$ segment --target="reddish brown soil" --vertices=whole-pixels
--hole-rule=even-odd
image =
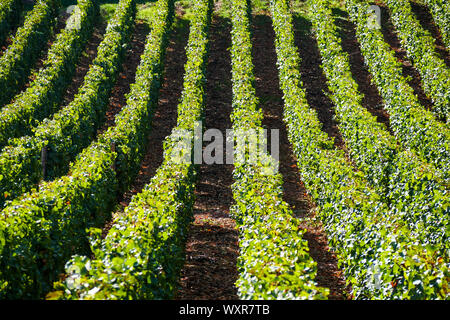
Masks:
[[[311,22],[300,15],[294,15],[295,44],[298,50],[301,59],[299,67],[303,83],[303,87],[306,92],[306,98],[310,107],[314,109],[317,113],[318,118],[322,124],[322,130],[327,133],[330,139],[334,139],[334,146],[342,150],[346,159],[356,172],[357,168],[349,153],[347,147],[338,127],[338,123],[335,119],[335,112],[333,103],[329,97],[330,93],[327,84],[327,79],[321,67],[321,58],[317,42],[313,35],[312,30]]]
[[[27,88],[36,77],[36,75],[43,66],[45,61],[46,61],[48,56],[48,52],[51,47],[56,39],[56,37],[61,31],[65,26],[66,22],[70,15],[64,14],[60,14],[58,18],[57,22],[52,34],[44,47],[43,47],[38,59],[37,59],[35,64],[28,78],[28,82],[25,86]]]
[[[123,61],[121,69],[115,84],[111,92],[108,108],[106,112],[104,125],[97,131],[97,136],[104,132],[104,131],[115,123],[115,117],[126,104],[126,96],[130,89],[130,85],[135,82],[135,77],[137,68],[141,60],[141,56],[144,51],[147,36],[150,31],[149,25],[141,21],[137,21],[134,28],[128,48]]]
[[[37,56],[32,67],[29,71],[28,76],[24,84],[19,86],[19,90],[15,93],[18,94],[27,89],[31,84],[34,80],[47,59],[48,54],[49,50],[53,44],[56,39],[56,36],[65,25],[68,15],[59,15],[57,21],[56,25],[53,31],[48,40],[41,48],[41,50]],[[12,43],[12,39],[8,38],[5,45],[9,45]],[[14,102],[15,97],[12,97],[10,103]],[[6,47],[1,49],[7,49]]]
[[[8,35],[5,40],[0,49],[0,58],[3,54],[5,50],[6,51],[7,47],[12,44],[13,40],[14,37],[18,29],[22,26],[23,26],[25,20],[28,13],[32,10],[33,6],[32,6],[28,8],[24,8],[17,24],[12,28],[11,29]],[[34,6],[34,0],[24,0],[24,3],[29,2],[31,2]],[[63,20],[67,19],[67,17]],[[58,28],[55,30],[59,30]],[[61,15],[60,20],[62,17]]]
[[[86,75],[92,62],[95,58],[97,54],[97,50],[100,43],[103,39],[106,27],[106,23],[104,23],[96,27],[95,27],[92,35],[85,48],[84,52],[78,61],[74,76],[73,75],[72,81],[66,90],[65,94],[62,101],[62,106],[66,106],[73,100],[75,95],[83,83]]]
[[[237,266],[237,258],[239,254],[238,233],[234,220],[229,217],[229,209],[232,204],[232,194],[230,186],[233,182],[232,175],[233,165],[228,165],[216,164],[212,165],[200,165],[198,179],[195,192],[194,216],[195,220],[190,227],[186,248],[186,263],[181,273],[180,288],[175,298],[192,300],[196,299],[209,300],[238,299],[234,284],[238,277]],[[231,127],[230,115],[232,98],[231,83],[231,60],[228,48],[231,44],[230,32],[231,28],[229,21],[215,17],[210,28],[210,50],[207,70],[205,128],[216,128],[223,132]]]
[[[381,9],[381,16],[382,32],[385,40],[395,52],[397,59],[402,63],[403,67],[403,74],[406,78],[409,84],[413,89],[415,94],[417,95],[420,102],[427,110],[432,110],[433,106],[432,100],[428,98],[423,89],[421,81],[421,77],[419,73],[412,65],[411,61],[407,57],[406,51],[402,47],[400,41],[395,32],[395,28],[390,20],[390,16],[389,12],[387,8],[384,4],[377,0],[377,5],[379,5]]]
[[[450,53],[443,42],[441,33],[438,27],[434,22],[434,20],[429,10],[425,5],[410,1],[412,9],[420,23],[425,30],[429,31],[435,40],[436,50],[440,56],[445,62],[448,68],[450,66]]]
[[[283,177],[283,198],[290,206],[297,217],[312,217],[314,213],[314,205],[303,184],[297,166],[297,162],[288,139],[287,132],[283,119],[283,106],[282,93],[279,88],[279,82],[276,64],[276,54],[274,44],[274,36],[270,17],[266,15],[253,16],[253,60],[255,65],[256,93],[260,100],[265,115],[263,124],[267,129],[280,129],[280,172]],[[319,69],[320,60],[312,38],[306,39],[302,34],[300,41],[300,53],[303,60],[301,68],[304,85],[308,91],[307,97],[310,105],[316,107],[324,126],[324,131],[337,138],[337,144],[343,143],[335,123],[332,119],[333,112],[331,103],[322,92],[326,88],[324,76]],[[307,230],[304,236],[308,243],[311,256],[317,264],[318,270],[316,279],[319,286],[329,288],[330,292],[329,299],[345,299],[347,295],[344,280],[338,267],[336,257],[329,250],[326,237],[319,225],[309,222],[303,222],[302,227]]]
[[[366,107],[369,112],[376,117],[378,122],[385,124],[390,133],[393,134],[393,133],[390,127],[388,112],[384,109],[382,97],[379,94],[376,85],[372,84],[372,77],[367,67],[364,62],[364,58],[361,52],[359,44],[357,40],[354,26],[346,19],[336,19],[335,22],[339,27],[343,50],[348,53],[351,71],[354,79],[358,85],[359,92],[363,94],[364,96],[362,103],[364,107]]]
[[[2,56],[7,49],[12,43],[12,40],[14,33],[15,35],[16,29],[11,35],[6,38],[3,44],[0,49],[0,57]]]
[[[184,65],[186,61],[186,57],[184,48],[187,43],[189,29],[182,19],[171,33],[166,51],[163,83],[159,95],[159,102],[154,114],[152,122],[152,129],[148,139],[147,151],[142,161],[140,170],[132,186],[120,197],[119,202],[118,214],[120,214],[130,202],[133,196],[141,192],[144,186],[149,183],[155,172],[162,162],[163,156],[163,139],[170,134],[171,130],[176,124],[178,102],[182,92],[183,81]],[[110,220],[105,227],[102,234],[105,236],[112,225],[114,221]],[[179,12],[178,17],[182,16]]]
[[[316,40],[309,34],[303,34],[299,25],[307,22],[301,21],[303,18],[299,16],[295,16],[294,23],[294,27],[296,31],[295,43],[298,49],[301,58],[300,69],[304,88],[306,91],[306,97],[310,106],[316,110],[319,119],[323,125],[323,131],[327,133],[330,138],[334,138],[335,146],[339,148],[345,148],[344,140],[340,134],[337,122],[334,118],[335,114],[332,101],[326,96],[330,93],[326,84],[326,78],[320,66],[321,60]]]

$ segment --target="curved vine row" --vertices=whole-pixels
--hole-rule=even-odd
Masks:
[[[397,30],[397,34],[403,47],[405,48],[407,55],[411,60],[414,66],[419,72],[425,93],[433,100],[433,111],[441,118],[445,120],[449,120],[450,112],[450,71],[443,60],[439,58],[437,54],[434,50],[434,40],[430,33],[422,27],[412,11],[409,0],[385,0],[386,3],[391,13],[391,20]]]
[[[411,232],[411,239],[416,239],[424,245],[432,245],[441,256],[446,257],[448,248],[448,235],[446,230],[448,226],[450,213],[449,192],[446,187],[445,182],[440,179],[434,168],[427,164],[412,152],[403,149],[390,134],[386,129],[385,125],[377,122],[375,117],[370,114],[362,105],[363,96],[359,93],[357,83],[352,77],[348,55],[343,51],[336,27],[333,21],[332,11],[324,0],[318,0],[313,7],[314,12],[313,25],[317,38],[323,64],[323,69],[328,79],[328,86],[331,92],[331,98],[334,103],[340,130],[345,140],[351,156],[360,170],[364,173],[374,189],[377,190],[387,204],[394,209],[397,218],[402,219]]]
[[[72,165],[70,174],[52,182],[41,184],[39,191],[27,193],[9,204],[0,214],[0,297],[15,298],[38,298],[50,290],[52,283],[63,269],[64,264],[71,255],[78,252],[88,252],[89,247],[85,229],[90,226],[101,225],[108,216],[114,204],[117,185],[116,172],[112,169],[116,153],[111,151],[111,145],[99,142],[93,144],[83,152],[78,160]],[[136,9],[135,0],[121,0],[107,27],[107,33],[111,34],[108,42],[104,44],[106,48],[124,45],[119,39],[126,38],[127,31],[132,26]],[[96,65],[96,70],[108,69],[108,63],[114,63],[108,55],[101,65]],[[112,52],[106,49],[104,55]]]
[[[368,184],[361,172],[356,171],[346,162],[343,151],[334,149],[333,143],[321,129],[321,124],[315,111],[309,108],[298,67],[300,59],[295,46],[292,28],[292,19],[287,2],[283,0],[271,0],[271,10],[275,21],[280,21],[274,25],[276,32],[276,46],[279,70],[280,87],[283,89],[285,106],[284,117],[288,130],[289,139],[293,146],[301,176],[307,189],[318,206],[318,214],[328,235],[329,243],[336,253],[347,282],[351,285],[354,298],[390,299],[401,298],[444,298],[449,278],[448,267],[442,257],[436,256],[432,250],[410,240],[410,233],[401,219],[396,219],[395,211],[391,210]]]
[[[60,0],[38,0],[31,12],[27,15],[23,26],[18,29],[13,39],[11,44],[0,58],[0,108],[10,101],[27,79],[31,68],[48,39],[52,33],[56,20],[57,13],[60,6]]]
[[[372,76],[372,80],[384,101],[384,106],[390,115],[390,126],[397,138],[404,147],[413,151],[419,156],[435,167],[442,178],[448,181],[449,177],[450,157],[450,132],[447,125],[436,120],[433,114],[425,110],[402,74],[402,67],[395,57],[394,52],[384,40],[383,35],[379,29],[370,27],[371,16],[369,6],[364,2],[359,2],[355,0],[346,0],[346,4],[350,17],[356,28],[356,33],[365,62]]]
[[[448,1],[440,0],[424,0],[426,4],[429,8],[432,16],[435,22],[438,26],[441,32],[443,42],[448,49],[450,49],[450,4]]]
[[[238,259],[239,278],[236,283],[240,299],[323,299],[327,297],[328,289],[318,288],[315,280],[317,269],[316,264],[310,256],[307,241],[302,238],[305,230],[301,230],[299,224],[288,204],[282,200],[282,176],[277,172],[275,160],[264,150],[257,150],[256,145],[266,144],[265,138],[261,137],[263,113],[259,107],[253,84],[254,80],[252,57],[251,53],[252,49],[248,14],[251,10],[247,0],[233,0],[231,17],[232,27],[232,44],[231,51],[232,69],[233,109],[231,117],[236,146],[233,175],[235,182],[232,186],[233,196],[235,203],[230,210],[239,228],[239,239],[240,255]],[[243,139],[249,139],[246,143]]]
[[[90,259],[85,256],[74,256],[66,265],[67,278],[54,286],[58,291],[52,294],[51,298],[68,299],[167,299],[173,297],[176,291],[179,273],[184,261],[184,244],[188,225],[192,219],[193,193],[195,184],[196,166],[192,162],[192,157],[195,125],[202,117],[204,106],[203,91],[208,48],[208,31],[212,1],[206,0],[195,0],[192,9],[194,14],[191,23],[187,51],[182,99],[178,107],[178,116],[177,125],[164,142],[164,160],[151,181],[142,192],[134,196],[124,213],[116,218],[113,225],[104,240],[100,239],[101,229],[93,230],[93,237],[91,243],[94,258]],[[161,8],[168,2],[164,0],[159,0]],[[180,142],[187,138],[183,148],[179,148]],[[180,158],[173,158],[179,152]],[[188,161],[178,161],[184,158]]]
[[[0,44],[3,44],[10,31],[18,22],[23,7],[22,0],[5,0],[0,3]]]
[[[43,67],[37,75],[35,79],[26,90],[14,98],[14,102],[3,107],[0,111],[0,147],[7,146],[9,138],[16,138],[31,133],[32,128],[43,119],[48,116],[57,109],[63,97],[64,92],[70,82],[75,71],[77,62],[83,51],[83,49],[93,31],[93,27],[98,11],[98,6],[97,1],[87,0],[79,0],[76,8],[66,23],[66,27],[62,32],[58,34],[56,39],[49,51],[47,59],[43,62]]]
[[[72,102],[53,115],[51,119],[47,118],[35,129],[33,134],[16,139],[10,140],[10,145],[4,148],[0,154],[0,193],[4,195],[0,199],[0,206],[3,206],[5,202],[31,190],[43,179],[52,180],[68,172],[70,162],[95,136],[98,127],[104,122],[105,114],[111,91],[121,67],[133,26],[135,14],[135,9],[131,10],[119,10],[109,21],[106,33],[97,50],[97,55],[89,69],[80,88]],[[12,114],[19,114],[9,118],[9,122],[4,121],[19,131],[27,127],[22,122],[29,114],[33,106],[25,103],[21,107],[19,101],[17,106],[12,108]],[[44,178],[40,152],[44,149],[48,152],[45,162],[46,174]],[[53,100],[54,96],[50,90],[49,100]],[[45,100],[42,106],[48,107]],[[0,120],[2,115],[8,113],[0,113]]]

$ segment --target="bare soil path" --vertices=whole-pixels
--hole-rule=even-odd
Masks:
[[[395,31],[395,27],[393,25],[390,20],[390,16],[389,11],[385,5],[381,2],[377,0],[377,5],[379,5],[381,9],[381,30],[383,34],[385,40],[395,52],[395,54],[398,60],[403,66],[403,75],[407,80],[408,84],[412,87],[420,102],[427,110],[433,110],[433,104],[431,100],[425,93],[422,85],[420,73],[413,66],[411,62],[407,57],[406,50],[403,49]]]
[[[181,273],[180,289],[176,298],[182,300],[206,299],[211,300],[238,299],[234,284],[238,276],[236,262],[239,254],[238,239],[238,232],[234,221],[229,215],[229,209],[232,203],[231,185],[233,181],[232,176],[233,165],[220,164],[206,165],[200,165],[197,185],[195,190],[196,200],[194,206],[194,221],[191,225],[186,246],[186,263]],[[205,130],[212,128],[218,129],[222,132],[232,127],[230,118],[232,97],[231,80],[231,58],[228,49],[231,44],[230,32],[231,28],[229,20],[215,16],[210,29],[210,47],[207,71],[205,125]]]
[[[276,65],[276,53],[274,45],[274,35],[270,16],[261,14],[253,17],[253,60],[255,65],[256,93],[260,100],[264,115],[263,125],[268,129],[279,129],[280,143],[280,172],[283,177],[283,198],[290,206],[296,216],[300,218],[313,217],[314,213],[314,205],[303,184],[297,166],[297,162],[288,139],[286,127],[283,120],[283,106],[282,93],[279,87],[278,71]],[[307,230],[304,237],[307,240],[311,256],[318,265],[318,273],[316,278],[318,285],[330,289],[329,299],[345,299],[347,295],[344,281],[338,268],[336,257],[329,250],[326,236],[318,223],[305,219],[301,226]],[[320,90],[326,88],[323,75],[319,73],[319,65],[320,59],[313,47],[313,39],[306,40],[302,37],[299,48],[303,62],[301,66],[304,84],[308,89],[308,100],[311,106],[317,107],[324,125],[324,131],[337,138],[337,145],[342,143],[340,135],[332,118],[333,111],[331,103]]]
[[[97,50],[100,43],[103,39],[104,34],[106,30],[106,23],[101,23],[95,27],[93,33],[86,46],[84,52],[79,60],[77,64],[76,70],[71,83],[66,90],[65,94],[62,101],[62,106],[67,106],[74,98],[79,89],[83,83],[86,75],[92,62],[97,55]]]
[[[334,138],[335,146],[345,150],[345,145],[344,140],[340,133],[336,120],[334,118],[335,114],[332,102],[327,95],[330,93],[326,83],[326,78],[320,66],[321,60],[319,50],[311,29],[312,27],[310,22],[301,16],[294,14],[295,44],[299,51],[301,59],[300,70],[304,87],[306,91],[306,97],[310,106],[316,110],[319,118],[323,125],[323,131],[327,133],[330,138]]]
[[[131,201],[133,196],[141,192],[147,183],[148,184],[163,160],[163,141],[170,133],[172,129],[176,124],[177,112],[177,106],[182,93],[184,66],[186,60],[185,47],[187,43],[189,29],[187,21],[182,19],[183,13],[177,9],[174,25],[170,34],[165,56],[163,79],[159,94],[159,100],[152,121],[152,129],[147,140],[146,153],[141,163],[140,169],[131,187],[123,194],[118,198],[118,206],[115,214],[121,214]],[[113,123],[113,114],[117,113],[125,104],[126,100],[123,96],[125,89],[119,86],[118,95],[111,97],[110,103],[115,111],[109,110],[111,119],[109,125]],[[146,37],[146,31],[142,35],[133,37],[133,45],[135,52],[129,57],[134,60],[138,59],[144,50]],[[134,81],[135,68],[133,72],[129,64],[128,68],[122,72],[122,77],[119,77],[119,82],[133,76],[133,81],[128,80],[128,85]],[[113,224],[113,218],[104,226],[102,234],[105,236]],[[143,31],[148,27],[138,25],[136,29]],[[136,61],[136,68],[140,61]]]
[[[98,131],[97,135],[101,134],[109,127],[114,125],[115,121],[115,117],[126,104],[126,95],[130,89],[130,85],[135,82],[135,77],[137,68],[140,63],[142,53],[144,52],[147,36],[150,31],[149,25],[142,21],[137,20],[134,26],[130,41],[128,45],[128,49],[123,60],[121,70],[111,93],[108,106],[105,117],[105,122],[101,128]]]
[[[348,19],[347,15],[335,18],[336,25],[339,27],[343,50],[348,53],[351,71],[354,79],[358,85],[358,91],[364,95],[362,103],[372,115],[376,117],[378,122],[385,124],[387,129],[392,134],[394,133],[390,127],[389,115],[383,106],[383,101],[376,86],[371,83],[372,76],[364,62],[364,58],[361,52],[359,44],[357,40],[356,33],[354,26]]]
[[[48,57],[48,53],[51,47],[56,39],[58,34],[65,28],[66,22],[70,15],[66,14],[60,14],[57,19],[57,22],[54,27],[53,32],[48,39],[47,43],[43,47],[31,71],[27,83],[23,87],[21,91],[28,87],[31,83],[36,77],[36,75],[43,66]]]

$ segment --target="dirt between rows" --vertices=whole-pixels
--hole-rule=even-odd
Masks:
[[[170,35],[165,57],[163,79],[159,94],[159,100],[152,121],[152,129],[148,137],[148,142],[146,148],[146,152],[141,163],[140,169],[131,187],[123,194],[118,198],[118,207],[114,215],[122,214],[131,201],[133,196],[141,192],[147,183],[148,184],[163,160],[163,140],[170,134],[171,130],[176,124],[178,102],[181,96],[183,82],[184,64],[186,61],[186,57],[184,48],[187,43],[188,33],[189,29],[185,20],[181,19],[183,15],[182,11],[177,10],[176,17],[177,22],[174,27]],[[117,84],[113,90],[112,96],[110,100],[110,109],[107,114],[107,122],[102,129],[103,130],[114,123],[114,116],[126,104],[125,93],[129,91],[129,85],[134,82],[134,76],[139,59],[145,47],[145,39],[148,30],[142,25],[137,24],[136,30],[140,34],[133,37],[133,43],[131,51],[127,56],[126,60],[131,59],[135,67],[128,65],[121,74]],[[102,236],[106,236],[113,223],[113,219],[105,225]],[[124,64],[128,64],[125,60]]]
[[[315,210],[315,205],[309,195],[301,179],[297,165],[297,161],[288,139],[287,131],[283,118],[283,106],[282,93],[279,86],[278,71],[276,65],[275,36],[271,22],[271,17],[262,14],[253,17],[253,59],[255,67],[255,74],[256,80],[255,85],[256,93],[260,100],[264,115],[263,126],[268,129],[279,129],[280,147],[280,172],[283,177],[283,200],[287,202],[296,216],[300,218],[314,218]],[[319,67],[320,59],[315,41],[310,35],[302,34],[296,29],[297,46],[303,60],[301,67],[302,79],[306,88],[309,105],[315,107],[322,121],[324,131],[336,138],[336,145],[343,147],[343,141],[333,116],[334,112],[331,102],[323,93],[326,88],[325,78]],[[348,295],[344,280],[341,272],[337,266],[337,259],[328,246],[326,236],[320,224],[309,219],[304,219],[302,226],[305,230],[304,239],[308,241],[309,252],[311,257],[317,264],[317,274],[316,278],[317,284],[330,290],[329,299],[346,299]]]
[[[198,180],[195,191],[196,200],[194,204],[194,222],[191,224],[186,246],[186,263],[181,272],[180,283],[180,289],[177,294],[177,299],[197,300],[223,300],[238,299],[237,290],[234,284],[238,277],[237,264],[237,258],[239,254],[238,235],[235,222],[229,215],[232,202],[231,184],[233,183],[232,174],[233,166],[224,164],[204,165],[199,168]],[[210,49],[207,70],[205,124],[205,130],[212,128],[218,129],[222,132],[232,127],[230,118],[232,97],[231,80],[231,58],[228,49],[231,45],[230,21],[216,16],[213,20],[210,29]]]
[[[237,260],[239,255],[238,232],[235,222],[230,216],[230,207],[233,203],[231,188],[233,165],[199,165],[197,185],[195,189],[194,220],[190,227],[185,249],[186,261],[180,276],[179,289],[174,298],[180,300],[223,300],[238,299],[237,290],[234,284],[238,277]],[[330,289],[329,299],[351,299],[351,288],[346,285],[342,272],[337,266],[337,258],[328,245],[327,237],[319,221],[315,219],[316,206],[302,182],[283,119],[283,100],[279,85],[273,30],[270,15],[262,13],[252,17],[253,62],[255,67],[255,87],[264,115],[263,126],[268,129],[280,129],[280,171],[283,177],[283,198],[290,206],[295,215],[302,220],[302,226],[306,231],[304,237],[308,242],[310,254],[317,264],[318,272],[316,278],[318,285]],[[153,121],[153,128],[148,140],[147,153],[142,163],[140,171],[132,187],[121,197],[118,214],[129,204],[133,195],[138,194],[149,181],[163,160],[162,142],[176,124],[177,106],[181,95],[186,57],[185,51],[189,30],[187,21],[181,19],[184,12],[178,8],[177,15],[178,23],[171,36],[166,56],[164,79],[159,101]],[[230,20],[214,15],[210,31],[210,47],[207,70],[206,94],[205,129],[215,128],[223,132],[231,128],[232,88],[231,82],[230,33],[231,29]],[[345,151],[350,163],[352,163],[335,118],[333,103],[327,96],[328,90],[325,76],[320,67],[321,61],[317,43],[311,32],[305,31],[305,25],[311,29],[310,22],[299,16],[295,16],[294,22],[297,46],[302,60],[300,68],[308,102],[316,111],[325,131],[335,142],[335,146]],[[343,49],[349,54],[352,73],[364,97],[363,104],[391,132],[388,113],[382,108],[382,100],[376,88],[371,82],[371,76],[364,63],[352,24],[345,19],[341,19],[336,22],[340,25]],[[124,63],[124,69],[114,90],[105,126],[112,125],[114,116],[125,104],[124,96],[134,76],[138,52],[142,52],[144,37],[140,35],[141,29],[137,24],[137,34],[133,39],[132,52]],[[410,82],[424,104],[428,106],[430,102],[423,93],[418,74],[407,61],[386,14],[384,14],[385,23],[384,34],[387,41],[394,49],[404,65],[404,73],[412,78]],[[104,235],[111,226],[111,222],[105,226]]]

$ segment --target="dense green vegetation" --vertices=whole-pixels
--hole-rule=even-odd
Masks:
[[[12,43],[0,58],[0,93],[0,107],[4,106],[17,92],[23,85],[27,79],[30,71],[39,54],[46,44],[48,39],[52,33],[56,23],[56,19],[60,5],[59,0],[38,0],[33,9],[26,17],[24,25],[19,28],[13,38]]]
[[[302,178],[320,210],[319,215],[322,220],[330,242],[338,256],[340,267],[344,270],[346,279],[352,286],[352,292],[356,298],[376,298],[381,299],[406,298],[433,298],[445,296],[445,289],[448,285],[448,272],[440,257],[432,246],[424,247],[418,243],[411,241],[411,231],[405,226],[402,216],[397,214],[394,206],[388,206],[380,195],[373,190],[360,172],[354,170],[346,161],[342,151],[333,149],[333,143],[321,129],[321,125],[315,112],[309,108],[298,69],[300,58],[294,45],[291,20],[287,3],[283,1],[276,1],[276,8],[284,13],[285,21],[284,32],[276,37],[279,70],[280,86],[284,91],[285,113],[285,121],[288,128],[289,138],[293,146]],[[327,13],[326,1],[318,1],[313,6],[316,17]],[[332,43],[328,43],[334,50],[338,49]],[[429,276],[424,277],[424,269]],[[413,284],[420,280],[420,285]]]
[[[450,164],[450,133],[448,127],[443,123],[435,119],[434,115],[423,107],[402,74],[402,65],[395,57],[394,52],[384,40],[381,30],[370,27],[371,11],[367,2],[360,3],[354,0],[347,0],[346,3],[351,20],[355,23],[357,37],[366,63],[372,76],[372,80],[384,101],[384,105],[390,116],[390,125],[399,142],[406,148],[414,151],[428,162],[436,167],[442,177],[448,181]]]
[[[126,15],[122,15],[111,18],[107,31],[97,51],[97,55],[84,79],[83,84],[70,104],[64,107],[50,118],[44,119],[31,136],[25,136],[12,141],[9,146],[5,147],[0,155],[0,172],[3,177],[0,181],[0,192],[3,192],[4,196],[0,203],[3,204],[5,200],[13,199],[23,193],[29,191],[43,179],[51,180],[67,173],[69,169],[69,164],[81,150],[87,146],[95,136],[100,125],[104,123],[106,110],[108,106],[110,93],[118,75],[130,37],[133,26],[135,13]],[[17,131],[23,131],[26,124],[20,123],[27,114],[19,110],[31,108],[30,104],[28,107],[11,108],[20,113],[10,117],[9,124],[16,124]],[[41,159],[41,152],[44,147],[47,151],[46,168],[46,177],[43,177],[43,171]],[[54,100],[54,94],[49,97]]]
[[[48,291],[67,260],[72,254],[89,250],[86,234],[86,228],[103,223],[110,213],[115,199],[117,184],[115,172],[111,169],[116,153],[111,150],[111,144],[99,141],[83,151],[78,161],[71,166],[71,175],[48,183],[41,184],[39,191],[26,194],[15,200],[3,210],[0,216],[0,233],[2,237],[0,261],[0,296],[7,297],[37,298]],[[110,20],[107,29],[111,36],[104,38],[111,41],[108,45],[114,46],[117,40],[122,45],[119,39],[126,36],[135,16],[135,2],[131,0],[122,0],[117,7],[114,17]],[[106,68],[113,61],[108,59],[98,69]]]
[[[390,13],[390,17],[397,30],[397,34],[411,61],[420,74],[425,93],[430,96],[434,103],[434,110],[439,117],[446,119],[450,113],[450,69],[447,68],[444,61],[438,57],[434,50],[434,40],[430,34],[422,28],[419,22],[415,17],[410,6],[409,0],[386,0]]]
[[[265,144],[261,137],[263,113],[259,107],[253,84],[254,80],[251,50],[252,48],[248,14],[251,10],[246,0],[232,0],[232,46],[231,51],[233,91],[233,110],[231,116],[233,129],[236,136],[235,167],[233,174],[235,182],[232,186],[235,203],[231,210],[239,228],[240,255],[238,262],[239,279],[237,281],[238,294],[241,299],[303,299],[326,298],[328,291],[317,287],[315,280],[317,270],[316,265],[308,253],[308,244],[302,237],[304,232],[299,232],[299,221],[294,217],[291,209],[282,199],[282,177],[277,171],[277,165],[270,155],[262,151],[254,158],[257,144]],[[248,130],[254,130],[255,134],[249,133],[246,142],[240,136]],[[282,23],[282,17],[275,15],[275,24]],[[242,153],[242,159],[237,157]]]
[[[329,299],[337,296],[361,299],[448,299],[450,295],[449,188],[450,179],[449,78],[447,63],[435,51],[435,40],[413,13],[409,0],[385,0],[395,31],[432,106],[428,111],[414,92],[417,86],[405,76],[403,65],[385,39],[382,29],[374,27],[374,14],[367,0],[192,0],[110,0],[38,0],[34,5],[8,0],[0,3],[0,44],[18,28],[0,59],[0,299],[178,299],[193,218],[197,211],[198,190],[204,169],[197,161],[197,147],[202,146],[199,126],[207,126],[212,117],[205,111],[220,90],[229,90],[234,152],[233,171],[229,173],[229,219],[235,223],[235,296],[241,299]],[[154,128],[169,123],[161,117],[161,94],[175,94],[165,85],[174,79],[165,75],[166,51],[170,52],[178,23],[188,32],[186,57],[172,73],[179,73],[180,100],[171,103],[177,120],[169,135],[148,139]],[[67,87],[74,81],[75,70],[100,16],[109,22],[102,40],[74,99],[66,105],[60,105]],[[292,162],[279,171],[280,162],[267,151],[268,138],[264,134],[267,107],[280,108],[279,120],[286,127],[281,142],[292,151]],[[264,24],[273,29],[274,43],[272,74],[261,81],[253,33]],[[43,66],[24,90],[20,93],[53,31],[60,9],[77,5],[42,61]],[[448,47],[448,3],[440,0],[425,0],[434,21]],[[302,198],[309,205],[304,216],[298,215],[284,180],[300,173]],[[117,81],[121,71],[128,68],[131,41],[143,50],[133,81]],[[332,262],[322,256],[329,248],[337,260],[337,268],[348,288],[336,288],[324,273]],[[144,159],[154,151],[152,143],[162,144],[162,155],[138,189],[134,184],[143,175]],[[112,124],[103,129],[110,107],[111,93],[123,95],[124,100]],[[231,61],[229,79],[224,79],[224,60],[216,59],[222,50],[230,50]],[[368,77],[356,77],[353,53],[367,66]],[[256,88],[266,81],[271,81],[279,97],[269,87],[258,97]],[[146,23],[145,41],[136,36],[136,23]],[[231,44],[222,43],[225,28],[230,28]],[[360,47],[361,54],[347,51],[349,43]],[[128,205],[121,204],[126,193],[135,193]],[[209,97],[210,81],[221,84]],[[374,106],[365,99],[371,95],[382,105]],[[375,115],[374,108],[384,109],[381,121]],[[373,93],[364,89],[373,84]],[[322,91],[323,97],[310,97]],[[321,240],[326,247],[316,248]],[[316,100],[329,104],[318,106]],[[210,181],[203,186],[214,188]]]
[[[0,3],[0,44],[3,44],[7,36],[11,30],[18,22],[20,14],[22,10],[22,0],[5,0]]]
[[[343,52],[337,30],[334,24],[331,9],[321,0],[315,8],[316,13],[313,23],[316,32],[323,64],[323,69],[328,79],[329,88],[332,93],[331,98],[336,107],[336,117],[339,122],[340,131],[344,137],[351,156],[361,171],[365,173],[367,179],[382,197],[383,201],[394,208],[396,216],[401,217],[414,235],[424,245],[431,244],[437,247],[446,245],[446,230],[450,213],[449,196],[444,181],[440,179],[434,168],[427,164],[412,152],[402,148],[389,133],[384,125],[378,122],[362,105],[363,96],[358,92],[358,85],[352,77],[348,55]]]
[[[171,135],[167,137],[164,143],[164,160],[150,183],[145,187],[143,192],[135,196],[123,214],[118,216],[113,226],[103,241],[98,237],[100,230],[94,230],[91,242],[94,258],[76,256],[71,259],[66,267],[69,277],[61,284],[56,284],[56,288],[65,290],[53,293],[51,297],[75,299],[160,299],[173,297],[176,291],[179,272],[184,260],[183,249],[187,226],[191,220],[196,166],[191,162],[192,150],[183,149],[189,161],[174,161],[171,155],[176,150],[180,137],[177,132],[186,131],[187,137],[194,139],[195,123],[201,120],[204,108],[203,89],[205,78],[204,72],[208,50],[208,31],[212,1],[199,0],[194,2],[192,10],[195,14],[191,22],[184,79],[182,99],[178,107],[178,122]],[[149,123],[138,119],[147,119],[156,101],[153,93],[149,92],[146,99],[137,98],[145,86],[147,73],[144,67],[135,88],[134,96],[130,95],[130,113],[122,118],[124,124],[116,129],[117,134],[131,120],[132,112],[147,115],[143,117],[135,117],[136,129],[128,132],[129,139],[140,139],[142,144],[144,136],[134,134],[145,130],[138,130]],[[162,54],[162,48],[154,47],[152,40],[164,37],[170,24],[173,1],[159,1],[155,28],[148,42],[148,68],[161,59],[155,53]]]
[[[88,40],[92,34],[94,22],[97,18],[98,8],[96,1],[88,1],[80,1],[68,20],[65,29],[57,35],[56,39],[49,51],[42,68],[34,80],[25,91],[15,97],[13,103],[2,108],[0,112],[0,147],[8,145],[8,139],[29,134],[34,126],[57,109],[62,99],[64,91],[71,81],[78,61]]]
[[[433,17],[435,22],[440,29],[442,37],[444,43],[449,50],[450,46],[450,2],[443,0],[424,0],[430,11]]]

